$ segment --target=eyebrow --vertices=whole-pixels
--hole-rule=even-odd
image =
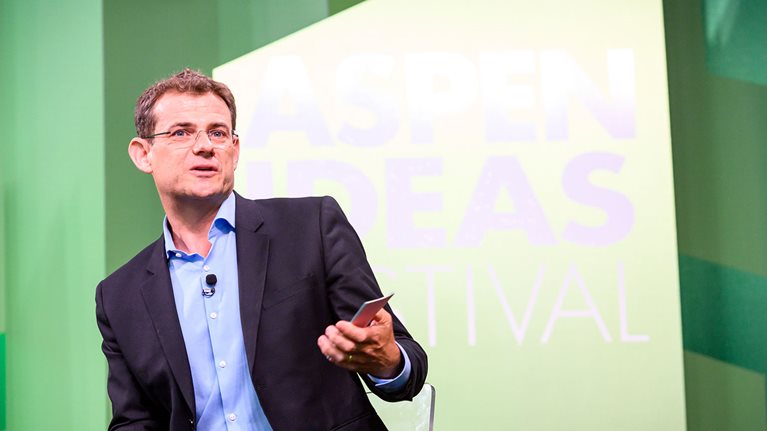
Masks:
[[[190,122],[178,122],[169,126],[169,129],[172,129],[176,127],[186,128],[196,126],[192,123]],[[225,123],[220,122],[216,122],[208,125],[208,129],[219,128],[219,127],[228,129],[230,127]]]
[[[186,128],[193,126],[193,124],[189,122],[178,122],[171,124],[168,128],[168,129],[172,129],[177,127]]]
[[[220,122],[216,122],[218,123],[213,123],[209,125],[209,128],[224,128],[228,129],[230,128],[227,124]]]

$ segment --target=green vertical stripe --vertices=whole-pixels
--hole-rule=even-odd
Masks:
[[[99,337],[94,318],[94,286],[104,275],[104,156],[103,57],[101,0],[73,0],[64,2],[26,1],[0,1],[0,44],[3,48],[0,75],[2,149],[5,203],[6,335],[7,428],[13,430],[103,430],[106,418],[101,407],[106,402],[104,361],[99,349]]]

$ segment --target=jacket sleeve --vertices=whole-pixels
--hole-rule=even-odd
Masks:
[[[320,216],[323,256],[329,301],[333,310],[339,319],[350,320],[359,306],[365,301],[383,296],[366,257],[361,241],[336,201],[331,197],[322,197]],[[381,398],[388,401],[411,400],[421,389],[425,381],[428,366],[426,352],[412,337],[387,304],[386,310],[392,315],[395,339],[406,352],[411,362],[411,374],[405,386],[395,393],[382,392],[365,374],[361,375],[369,389]]]
[[[96,289],[96,314],[98,326],[103,338],[102,349],[108,364],[108,377],[107,390],[112,403],[112,409],[113,417],[109,426],[109,430],[132,431],[146,431],[167,429],[167,425],[163,427],[156,417],[156,412],[152,412],[151,404],[140,386],[129,369],[114,335],[105,312],[102,293],[103,286],[101,282]]]

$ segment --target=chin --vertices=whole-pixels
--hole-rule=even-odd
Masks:
[[[223,198],[228,195],[229,191],[218,190],[214,191],[209,191],[197,193],[193,194],[191,197],[203,200],[219,198]]]
[[[177,198],[185,200],[190,200],[205,201],[217,199],[224,198],[231,192],[231,189],[228,190],[219,188],[215,189],[210,189],[198,188],[196,189],[190,190],[177,194]]]

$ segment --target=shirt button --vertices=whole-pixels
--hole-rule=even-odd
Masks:
[[[181,258],[182,257],[181,253],[175,253],[175,257],[177,258]]]
[[[219,365],[220,368],[225,368],[227,364],[226,365],[226,361],[222,360],[223,361],[220,361],[218,365]]]
[[[210,268],[208,265],[204,265],[206,266],[203,266],[203,270],[206,272],[207,272],[211,269]]]
[[[212,319],[216,319],[218,315],[217,314],[216,312],[211,312],[209,315],[210,318]]]
[[[237,418],[236,414],[232,413],[231,412],[228,416],[228,420],[234,422]]]

